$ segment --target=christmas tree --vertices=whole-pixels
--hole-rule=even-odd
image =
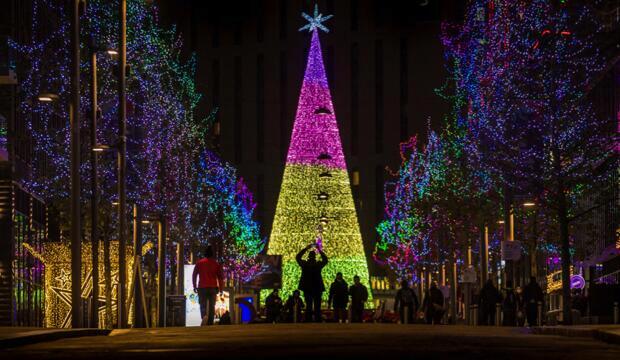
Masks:
[[[354,275],[358,275],[367,287],[369,278],[367,264],[337,123],[322,57],[318,29],[327,30],[321,22],[332,16],[322,16],[315,7],[314,17],[304,14],[309,23],[299,30],[309,30],[312,34],[311,43],[294,126],[269,244],[268,254],[282,255],[283,267],[282,293],[286,296],[297,288],[301,271],[295,260],[295,255],[310,243],[316,241],[321,244],[330,261],[323,271],[324,282],[331,281],[338,272],[342,272],[346,280],[351,282]]]

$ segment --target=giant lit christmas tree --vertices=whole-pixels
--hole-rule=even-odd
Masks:
[[[268,249],[268,254],[283,255],[283,294],[287,295],[297,288],[301,270],[295,260],[295,256],[302,248],[315,241],[320,242],[330,261],[323,271],[323,277],[327,287],[338,272],[342,272],[347,281],[352,282],[354,274],[359,276],[368,288],[368,269],[338,128],[322,57],[318,29],[328,31],[321,23],[332,16],[321,16],[315,6],[314,17],[303,14],[310,23],[299,30],[308,30],[312,33],[311,43],[283,178]]]

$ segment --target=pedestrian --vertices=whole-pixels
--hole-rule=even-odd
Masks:
[[[295,290],[291,296],[287,300],[284,307],[286,312],[286,322],[300,322],[302,318],[302,310],[304,307],[304,303],[301,297],[299,290]]]
[[[349,298],[348,284],[345,281],[341,272],[338,272],[335,279],[332,283],[330,287],[328,302],[328,309],[333,306],[334,315],[333,319],[337,322],[341,322],[346,320],[346,310]]]
[[[194,292],[198,292],[201,316],[204,319],[207,315],[207,325],[213,325],[215,313],[215,307],[216,297],[218,293],[222,293],[224,285],[221,265],[214,259],[214,254],[212,246],[206,246],[204,254],[205,257],[199,260],[195,265],[192,277]],[[197,285],[197,277],[199,281]]]
[[[536,281],[536,277],[532,276],[529,283],[525,287],[523,293],[523,298],[525,305],[526,315],[528,326],[533,326],[537,325],[538,315],[538,303],[543,301],[543,293],[541,288]]]
[[[368,292],[366,287],[362,284],[358,275],[354,275],[354,284],[350,287],[349,292],[351,296],[351,322],[355,322],[359,323],[363,322],[364,305],[368,299]]]
[[[322,249],[315,244],[310,244],[299,252],[296,257],[297,262],[301,268],[301,276],[299,284],[299,288],[303,291],[306,304],[305,322],[321,322],[321,307],[322,295],[325,290],[325,287],[322,276],[322,269],[328,264],[328,259]],[[321,256],[321,261],[316,261],[316,251],[309,252],[307,260],[303,260],[304,253],[315,247]]]
[[[480,304],[479,306],[482,319],[481,325],[495,325],[496,309],[496,305],[501,302],[501,295],[499,291],[495,286],[492,280],[488,279],[487,281],[480,291]]]
[[[581,289],[573,289],[571,305],[571,308],[579,312],[579,316],[586,316],[587,314],[588,300],[584,293]]]
[[[279,295],[279,289],[274,289],[270,295],[266,299],[265,306],[266,304],[266,318],[267,322],[274,323],[279,322],[281,310],[283,306],[282,301]]]
[[[401,288],[397,292],[395,298],[394,311],[399,313],[401,324],[406,324],[404,323],[410,324],[414,323],[414,319],[418,309],[419,304],[418,299],[413,289],[409,287],[409,284],[407,280],[401,280]]]
[[[512,281],[507,279],[506,284],[505,295],[502,304],[502,309],[503,315],[502,326],[517,326],[517,320],[518,298],[512,286]]]
[[[423,308],[425,313],[425,317],[427,324],[441,324],[441,320],[445,312],[444,307],[444,297],[442,292],[438,289],[437,285],[434,281],[429,288],[426,293],[423,304]]]
[[[523,290],[520,286],[516,287],[515,293],[517,301],[517,314],[516,318],[517,326],[522,327],[525,325],[525,305],[523,297]]]

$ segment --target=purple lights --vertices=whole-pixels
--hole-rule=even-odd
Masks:
[[[323,165],[331,168],[346,169],[346,164],[340,141],[340,136],[322,58],[318,32],[314,30],[312,35],[310,52],[302,86],[291,141],[287,158],[287,164],[316,165]],[[321,156],[326,153],[329,157]]]

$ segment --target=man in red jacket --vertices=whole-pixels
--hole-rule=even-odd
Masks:
[[[200,259],[196,264],[192,276],[194,291],[198,293],[200,306],[201,316],[204,320],[204,316],[208,316],[207,325],[213,325],[214,319],[216,295],[222,292],[224,284],[221,266],[214,258],[213,250],[211,246],[207,246],[205,252],[205,258]],[[197,276],[199,280],[197,287]]]

